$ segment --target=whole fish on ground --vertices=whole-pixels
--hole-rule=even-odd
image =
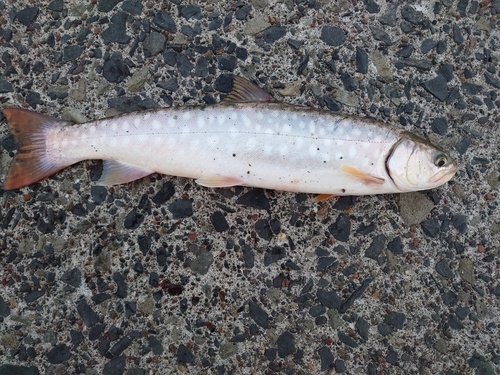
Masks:
[[[288,191],[321,194],[319,199],[343,195],[362,195],[407,192],[434,188],[443,184],[453,177],[457,169],[456,163],[447,153],[412,133],[371,120],[308,107],[291,105],[276,101],[266,92],[242,77],[233,77],[233,90],[220,104],[211,106],[176,107],[124,114],[82,124],[73,124],[52,117],[21,109],[7,108],[3,111],[19,146],[19,152],[15,157],[3,186],[5,190],[18,189],[48,177],[68,166],[86,159],[104,159],[103,172],[98,184],[111,185],[129,182],[156,173],[194,178],[198,184],[209,187],[227,187],[240,185]]]

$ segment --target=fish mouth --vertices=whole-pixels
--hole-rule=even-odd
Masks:
[[[452,167],[448,169],[437,173],[429,179],[430,184],[431,183],[437,183],[441,184],[446,182],[452,178],[456,173],[457,171],[457,166],[455,162]]]

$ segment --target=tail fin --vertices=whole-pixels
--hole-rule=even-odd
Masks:
[[[65,122],[58,119],[22,109],[9,108],[2,110],[7,119],[9,127],[14,136],[19,147],[19,153],[15,156],[6,179],[2,187],[6,190],[11,190],[23,187],[46,178],[67,166],[67,164],[61,165],[47,156],[46,147],[46,139],[47,133],[51,128],[63,126]]]

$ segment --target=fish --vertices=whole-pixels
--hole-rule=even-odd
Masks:
[[[127,183],[155,173],[195,179],[197,184],[211,188],[231,187],[237,185],[295,192],[318,194],[317,201],[336,196],[400,193],[436,188],[450,180],[457,172],[457,163],[449,154],[420,137],[405,130],[367,118],[351,116],[317,108],[288,104],[276,100],[268,93],[252,82],[242,77],[234,76],[232,89],[219,104],[162,108],[122,114],[81,124],[74,124],[56,118],[19,108],[4,108],[3,113],[19,147],[2,187],[6,190],[19,189],[44,179],[73,164],[90,159],[103,159],[103,172],[96,184],[107,186]]]

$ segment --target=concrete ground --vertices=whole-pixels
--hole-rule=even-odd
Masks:
[[[95,185],[103,166],[94,160],[77,164],[44,181],[13,191],[0,191],[0,374],[321,374],[497,374],[500,370],[500,211],[499,207],[500,3],[495,1],[454,0],[405,2],[300,0],[196,1],[164,0],[20,1],[0,0],[0,99],[2,107],[20,107],[78,122],[104,117],[108,108],[129,111],[158,107],[216,103],[229,92],[231,74],[249,77],[281,101],[372,118],[423,136],[449,151],[460,167],[454,179],[440,188],[419,193],[339,198],[317,203],[312,195],[244,188],[208,189],[183,178],[155,175],[109,189]],[[17,146],[0,114],[0,178],[3,182]]]

